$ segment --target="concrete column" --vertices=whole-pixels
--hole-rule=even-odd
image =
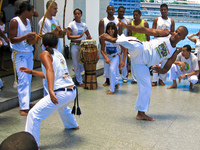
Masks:
[[[100,19],[100,13],[99,15],[100,10],[99,3],[100,5],[100,0],[86,0],[86,23],[89,29],[89,31],[93,39],[94,39],[98,42],[96,43],[99,43],[98,32],[98,26]]]

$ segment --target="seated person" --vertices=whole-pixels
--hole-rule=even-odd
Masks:
[[[192,89],[194,88],[194,83],[195,85],[198,81],[198,74],[199,70],[198,61],[197,57],[192,53],[191,52],[191,47],[190,45],[186,45],[182,47],[181,53],[178,54],[176,60],[172,66],[169,72],[169,77],[172,81],[173,79],[173,84],[167,87],[167,89],[173,88],[177,88],[176,77],[178,74],[178,77],[180,83],[181,79],[187,78],[190,83],[190,84],[189,88]]]

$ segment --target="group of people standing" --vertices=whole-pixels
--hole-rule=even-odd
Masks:
[[[114,8],[111,4],[107,8],[107,16],[100,21],[99,26],[99,31],[101,47],[101,51],[105,59],[104,71],[104,75],[107,79],[103,85],[104,86],[110,85],[110,89],[107,94],[114,94],[114,86],[118,89],[119,67],[115,67],[119,64],[120,60],[119,58],[115,60],[116,54],[121,54],[116,50],[114,54],[110,54],[110,48],[113,52],[119,45],[124,53],[127,57],[126,50],[131,57],[131,72],[133,79],[137,82],[139,89],[139,94],[136,103],[135,108],[138,112],[136,119],[142,119],[151,121],[155,120],[144,113],[148,111],[149,106],[151,90],[152,86],[156,86],[158,81],[158,85],[165,85],[164,81],[166,80],[168,70],[170,75],[170,79],[173,80],[173,84],[166,89],[177,88],[176,80],[176,76],[179,75],[178,79],[180,81],[187,78],[190,83],[190,88],[191,90],[198,81],[199,68],[198,64],[198,60],[196,56],[191,52],[191,47],[188,45],[183,46],[182,50],[176,51],[176,45],[179,41],[184,40],[188,33],[187,27],[181,26],[175,31],[175,21],[167,16],[168,8],[167,4],[162,4],[160,7],[161,16],[154,19],[152,28],[150,28],[147,22],[141,19],[141,11],[136,9],[133,13],[134,18],[132,22],[128,23],[124,18],[122,12],[125,12],[125,8],[121,6],[118,10],[118,18],[113,16],[114,12]],[[113,22],[117,25],[118,31],[118,36],[113,36],[110,32],[111,28],[107,28],[111,23],[109,22]],[[153,78],[152,83],[150,75],[149,69],[153,70]],[[124,29],[128,30],[128,37],[126,33],[122,34],[122,31],[126,31]],[[125,58],[123,56],[122,63],[121,62],[123,68]],[[123,82],[126,83],[127,79],[122,76]],[[197,43],[199,39],[193,39],[193,41]],[[150,36],[154,36],[152,40],[150,40]],[[190,39],[190,35],[187,37]],[[183,68],[180,72],[180,68]],[[197,34],[191,36],[199,35]],[[104,33],[103,30],[103,26],[104,28]],[[105,56],[104,51],[106,54]]]
[[[27,117],[25,130],[33,135],[39,146],[40,123],[55,111],[58,110],[66,129],[80,129],[74,116],[71,113],[71,109],[67,107],[71,101],[73,101],[77,94],[77,88],[74,84],[70,75],[68,69],[65,59],[61,53],[62,50],[59,38],[66,34],[71,43],[71,52],[75,76],[78,82],[78,86],[83,86],[81,73],[84,69],[78,60],[81,40],[92,38],[86,24],[81,21],[82,13],[80,9],[74,9],[74,20],[68,24],[67,29],[62,29],[55,16],[57,12],[58,7],[56,2],[48,1],[46,7],[48,10],[45,21],[43,16],[38,24],[40,29],[42,25],[42,36],[41,34],[43,51],[40,55],[40,59],[42,64],[42,72],[33,70],[33,47],[30,41],[38,37],[36,33],[31,30],[31,25],[29,19],[33,16],[34,8],[30,3],[26,2],[21,3],[17,12],[18,15],[12,19],[10,23],[9,34],[12,52],[12,57],[17,73],[18,81],[17,85],[20,109],[20,114]],[[149,28],[148,23],[140,18],[141,14],[140,9],[133,12],[134,21],[130,22],[124,17],[125,9],[123,6],[118,8],[118,17],[114,16],[115,11],[112,5],[107,6],[107,17],[103,18],[99,23],[99,38],[101,46],[101,53],[104,58],[104,75],[106,80],[103,86],[111,85],[107,94],[114,94],[115,90],[119,88],[119,68],[121,69],[123,82],[127,82],[128,77],[127,62],[127,53],[131,58],[131,71],[133,79],[138,84],[139,92],[136,103],[135,108],[138,112],[136,119],[143,120],[153,121],[154,119],[144,114],[148,111],[152,85],[149,70],[150,67],[155,73],[164,74],[178,61],[185,61],[181,57],[189,58],[192,54],[185,54],[184,50],[189,51],[188,47],[182,49],[182,56],[178,57],[180,51],[176,51],[176,44],[187,36],[188,32],[187,28],[183,26],[178,27],[174,32],[174,21],[167,17],[168,6],[164,3],[160,8],[162,16],[155,19],[152,28]],[[44,97],[34,106],[30,104],[31,82],[32,75],[43,79],[44,91]],[[195,67],[193,73],[188,73],[183,76],[179,77],[180,79],[198,74],[199,67]],[[197,82],[198,78],[193,78],[189,80],[193,83]],[[177,62],[177,64],[185,69],[185,65]],[[198,46],[198,39],[191,38],[195,42]],[[163,85],[162,79],[160,76],[159,84]],[[196,62],[197,58],[192,58],[192,62]],[[150,36],[156,37],[150,41]],[[155,85],[158,83],[155,78]],[[10,41],[5,38],[8,43]]]

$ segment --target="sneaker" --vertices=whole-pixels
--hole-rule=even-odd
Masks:
[[[127,83],[127,79],[123,79],[123,83]]]

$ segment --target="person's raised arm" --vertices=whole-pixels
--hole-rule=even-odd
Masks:
[[[198,32],[197,33],[188,35],[187,38],[191,41],[195,43],[197,42],[197,38],[192,37],[195,36],[196,36],[200,35],[200,31]]]
[[[125,23],[121,22],[117,24],[117,26],[121,26],[128,29],[129,30],[131,30],[139,33],[143,33],[147,35],[152,36],[161,37],[169,35],[170,31],[169,30],[155,29],[149,28],[138,26],[134,26],[126,25]]]
[[[36,77],[41,78],[45,78],[45,77],[42,71],[31,70],[31,69],[25,67],[21,67],[20,66],[19,71],[24,72],[28,74],[31,74]]]

